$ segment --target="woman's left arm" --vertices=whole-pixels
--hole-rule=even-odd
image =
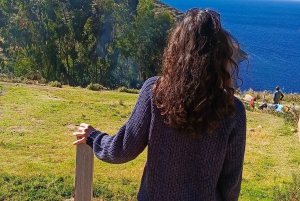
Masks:
[[[93,129],[90,125],[85,126],[87,132],[83,135],[78,134],[74,133],[75,136],[85,138],[86,144],[93,148],[94,154],[101,160],[111,163],[123,163],[132,160],[138,156],[145,148],[147,146],[151,119],[151,109],[152,87],[156,79],[150,77],[144,84],[139,95],[138,99],[136,103],[129,119],[119,130],[117,134],[111,136],[98,130]],[[73,144],[80,144],[76,142]]]

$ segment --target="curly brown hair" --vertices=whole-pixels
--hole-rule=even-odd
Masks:
[[[222,28],[219,14],[211,10],[192,9],[188,11],[184,19],[175,29],[170,36],[168,44],[164,52],[162,75],[159,77],[154,86],[154,97],[155,105],[159,108],[167,123],[172,127],[188,135],[199,137],[214,132],[220,123],[221,119],[232,117],[235,113],[235,108],[233,99],[234,95],[234,91],[232,85],[232,78],[238,76],[238,65],[232,58],[234,46],[239,48],[239,42],[227,31]]]

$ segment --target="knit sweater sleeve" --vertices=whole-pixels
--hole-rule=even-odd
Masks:
[[[144,150],[147,145],[148,141],[148,137],[150,124],[151,120],[151,108],[152,86],[156,79],[154,78],[149,78],[144,84],[140,92],[138,99],[136,103],[129,119],[119,130],[117,134],[113,135],[109,135],[97,130],[90,133],[87,138],[87,145],[93,148],[94,154],[101,160],[111,163],[124,163],[134,159]]]
[[[239,195],[241,186],[243,165],[245,149],[246,141],[246,114],[244,106],[242,102],[235,98],[236,112],[236,122],[229,136],[226,154],[222,169],[219,179],[218,183],[218,187],[222,197],[222,200],[230,201],[234,201],[238,200]]]

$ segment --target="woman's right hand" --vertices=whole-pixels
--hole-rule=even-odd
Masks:
[[[77,140],[73,142],[73,145],[78,145],[84,143],[86,143],[87,138],[88,134],[89,134],[94,131],[96,130],[90,125],[85,123],[81,123],[79,127],[78,126],[78,131],[74,132],[73,135],[77,137]]]

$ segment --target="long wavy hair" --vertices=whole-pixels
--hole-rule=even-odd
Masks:
[[[239,48],[239,43],[230,33],[222,28],[220,21],[220,15],[214,11],[210,10],[192,9],[187,12],[183,20],[175,29],[170,36],[168,44],[164,51],[162,75],[158,79],[153,87],[155,105],[159,108],[167,124],[187,135],[199,137],[214,132],[220,123],[221,119],[232,117],[235,113],[235,108],[233,99],[234,93],[232,82],[232,78],[238,75],[238,65],[232,58],[234,46]]]

